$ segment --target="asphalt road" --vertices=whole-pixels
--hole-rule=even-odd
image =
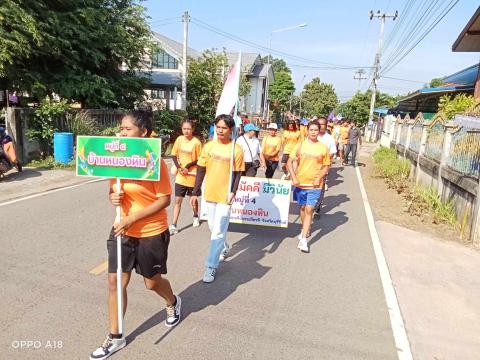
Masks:
[[[323,216],[315,222],[309,255],[297,250],[296,236],[300,230],[297,206],[292,203],[289,229],[278,229],[231,224],[228,236],[233,246],[232,255],[220,268],[214,284],[202,284],[203,266],[209,243],[208,226],[203,222],[200,228],[192,229],[190,211],[184,206],[179,225],[181,232],[172,238],[169,251],[168,276],[176,293],[183,298],[182,322],[171,330],[164,326],[165,315],[163,299],[145,289],[141,277],[134,275],[129,287],[129,305],[125,322],[128,345],[111,359],[354,359],[385,360],[397,358],[385,300],[372,246],[356,176],[353,168],[335,167],[332,171],[331,187],[327,194]],[[88,359],[89,354],[103,341],[108,329],[106,274],[102,266],[106,259],[106,240],[114,215],[113,207],[107,202],[107,182],[97,182],[0,207],[2,276],[0,359]],[[95,268],[99,275],[89,273]]]

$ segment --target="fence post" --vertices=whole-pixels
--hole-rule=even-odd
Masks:
[[[389,145],[390,147],[390,143],[394,142],[393,141],[395,131],[396,121],[397,121],[395,117],[393,120],[391,120],[390,124],[388,137]]]
[[[405,143],[405,154],[409,148],[410,142],[413,126],[414,125],[410,124],[407,123],[408,128],[407,129],[407,137]]]
[[[418,184],[420,179],[420,158],[425,156],[426,143],[428,134],[428,128],[430,124],[430,122],[424,122],[423,124],[423,128],[422,133],[418,155],[417,169],[416,184]]]
[[[443,199],[443,190],[444,186],[441,173],[443,168],[447,167],[447,158],[449,157],[451,144],[452,140],[452,136],[451,129],[457,126],[456,124],[448,123],[444,125],[444,139],[438,176],[438,188],[437,192],[439,196]]]

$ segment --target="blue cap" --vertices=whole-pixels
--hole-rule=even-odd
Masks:
[[[308,125],[309,124],[309,120],[307,119],[302,119],[300,123],[302,125]]]
[[[244,130],[245,132],[252,131],[252,130],[255,131],[259,131],[258,127],[257,127],[251,123],[249,123],[244,126]]]
[[[4,127],[0,127],[0,134],[6,133],[5,132],[5,128]]]

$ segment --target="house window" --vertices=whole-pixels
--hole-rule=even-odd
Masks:
[[[161,50],[152,55],[152,68],[161,69],[178,69],[178,61],[173,57],[168,54],[165,51]]]
[[[151,91],[151,98],[154,99],[166,99],[167,97],[167,92],[166,90],[162,90],[154,89],[152,90]],[[175,94],[174,90],[170,90],[170,99],[173,100],[174,100],[174,96]]]

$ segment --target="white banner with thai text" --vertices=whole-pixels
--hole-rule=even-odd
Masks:
[[[280,227],[284,228],[288,227],[288,221],[290,201],[291,185],[291,181],[273,179],[250,177],[242,177],[231,209],[230,222],[235,223],[265,226]]]

